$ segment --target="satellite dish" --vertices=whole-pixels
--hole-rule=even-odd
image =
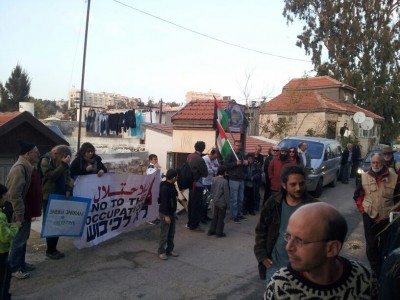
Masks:
[[[364,122],[366,118],[365,113],[361,112],[356,112],[353,117],[353,121],[356,123],[360,124]]]
[[[374,124],[374,122],[372,118],[366,117],[364,122],[361,123],[361,128],[365,130],[369,130],[373,128]]]

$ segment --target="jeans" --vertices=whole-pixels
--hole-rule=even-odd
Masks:
[[[261,179],[253,182],[254,200],[254,210],[259,211],[260,207],[260,197],[261,199],[260,193]]]
[[[351,168],[352,166],[352,162],[346,162],[346,164],[344,165],[342,165],[342,172],[341,181],[344,182],[348,182],[350,177]]]
[[[239,217],[241,213],[243,203],[244,193],[244,180],[229,180],[230,196],[230,210],[231,218],[234,219]]]
[[[25,266],[25,258],[27,243],[27,241],[29,238],[31,227],[31,220],[24,220],[21,224],[21,226],[17,234],[11,244],[8,261],[9,261],[10,268],[12,273],[22,270]]]
[[[266,284],[267,286],[270,281],[274,273],[280,269],[280,268],[276,266],[273,263],[271,266],[267,268],[266,275]]]
[[[160,213],[160,240],[159,244],[158,253],[159,254],[167,253],[168,254],[172,252],[174,248],[174,241],[175,229],[176,225],[175,216],[171,217],[170,216],[171,221],[168,225],[165,221],[165,215],[164,215]]]

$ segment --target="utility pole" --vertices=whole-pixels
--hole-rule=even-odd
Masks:
[[[78,131],[78,138],[77,151],[79,151],[80,147],[81,134],[82,116],[83,103],[84,87],[85,72],[86,52],[87,44],[88,30],[89,22],[90,4],[90,0],[88,0],[87,14],[86,21],[85,37],[84,44],[83,60],[82,73],[81,85],[80,102],[79,118],[78,122],[79,126]]]

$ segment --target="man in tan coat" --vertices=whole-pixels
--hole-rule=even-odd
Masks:
[[[8,190],[8,200],[13,212],[13,221],[21,222],[21,226],[11,245],[9,256],[9,262],[12,276],[18,279],[27,279],[30,275],[29,271],[33,270],[34,266],[25,262],[26,246],[29,238],[31,226],[31,218],[41,216],[41,204],[42,200],[41,181],[40,176],[33,166],[39,161],[40,153],[36,146],[29,143],[20,142],[20,157],[10,170],[5,184]]]
[[[357,207],[363,218],[364,228],[366,243],[366,252],[371,268],[375,273],[378,278],[379,276],[384,254],[383,251],[387,238],[387,230],[379,234],[386,226],[389,222],[389,212],[394,205],[399,199],[394,195],[398,195],[399,187],[397,183],[398,176],[393,170],[388,168],[384,163],[384,158],[382,154],[374,154],[371,159],[371,167],[369,171],[362,174],[360,183],[355,192],[354,197]]]

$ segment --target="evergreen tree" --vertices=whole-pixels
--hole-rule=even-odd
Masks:
[[[382,139],[391,140],[399,134],[400,108],[400,60],[400,30],[399,1],[387,0],[366,1],[362,0],[284,0],[285,5],[283,13],[289,24],[296,18],[304,23],[303,31],[298,37],[297,46],[304,48],[307,55],[311,55],[312,62],[318,75],[327,75],[354,87],[357,89],[355,100],[357,104],[385,118],[382,127]]]
[[[8,91],[10,106],[9,108],[12,110],[18,110],[19,102],[23,101],[27,101],[29,98],[31,80],[28,75],[21,67],[18,63],[12,72],[11,75],[5,85],[5,87]]]

